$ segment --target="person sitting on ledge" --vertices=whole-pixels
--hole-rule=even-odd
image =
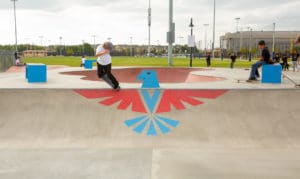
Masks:
[[[249,82],[257,81],[257,77],[258,79],[260,76],[258,70],[262,65],[269,64],[273,64],[275,63],[271,60],[271,56],[268,47],[266,45],[265,41],[261,40],[258,45],[260,50],[262,50],[262,52],[261,56],[258,61],[254,64],[252,65],[251,72],[249,79],[246,81]]]
[[[23,63],[20,56],[18,56],[15,61],[15,66],[26,66],[26,63]]]

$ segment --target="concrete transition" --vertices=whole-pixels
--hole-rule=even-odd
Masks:
[[[159,82],[164,83],[181,83],[188,82],[186,83],[208,82],[214,82],[223,81],[227,78],[204,75],[196,75],[191,72],[196,72],[203,71],[201,72],[210,71],[212,70],[205,69],[201,69],[183,68],[161,68],[157,67],[159,68],[154,68],[157,73],[159,80]],[[136,77],[144,70],[149,70],[149,68],[123,68],[119,69],[113,69],[112,72],[120,82],[125,83],[136,83]],[[79,71],[63,72],[60,74],[68,75],[70,75],[85,76],[81,79],[85,80],[90,81],[100,81],[100,80],[96,74],[98,73],[94,70],[86,71],[87,70],[83,71]]]
[[[192,179],[206,178],[214,179],[300,179],[300,90],[195,90],[181,89],[175,90],[153,89],[125,89],[118,93],[110,90],[76,89],[1,89],[0,94],[0,179],[34,179],[47,178],[79,179],[83,178],[96,179],[181,179],[185,178]]]

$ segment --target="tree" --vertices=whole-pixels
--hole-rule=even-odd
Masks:
[[[241,48],[240,53],[242,55],[247,55],[248,53],[248,49],[244,47],[245,48]]]
[[[252,56],[258,55],[257,54],[258,52],[257,48],[253,47],[251,50],[251,52]]]
[[[96,53],[94,53],[94,49],[90,44],[86,43],[83,44],[84,52],[83,52],[85,55],[92,56]]]
[[[66,49],[66,55],[69,56],[73,56],[74,54],[74,52],[72,48],[68,47]]]

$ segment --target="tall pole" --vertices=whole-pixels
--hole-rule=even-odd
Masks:
[[[41,48],[43,45],[43,36],[39,36],[40,40]]]
[[[180,36],[176,37],[178,38],[178,44],[181,45],[182,45],[182,39],[184,39],[184,37]]]
[[[248,27],[249,33],[249,44],[248,49],[249,47],[248,52],[249,56],[248,57],[250,63],[252,60],[252,28],[250,27]]]
[[[193,55],[193,45],[195,44],[191,44],[190,55],[190,67],[192,67]],[[191,17],[190,25],[189,26],[191,29],[191,37],[193,40],[193,31],[194,23],[193,25],[193,20]]]
[[[276,23],[273,23],[273,39],[272,52],[272,59],[274,59],[275,55],[275,40],[276,30],[275,32],[276,28]]]
[[[205,56],[207,56],[207,26],[208,28],[209,24],[204,24],[205,30],[205,45],[204,46],[205,50],[204,48],[205,52]]]
[[[18,51],[18,44],[17,29],[17,24],[16,9],[16,1],[18,0],[10,0],[13,1],[14,7],[14,15],[15,29],[15,49],[17,53]]]
[[[84,57],[85,53],[85,49],[84,44],[85,46],[85,40],[82,40],[82,54]]]
[[[243,29],[241,26],[240,31],[240,46],[239,44],[240,48],[239,47],[240,55],[240,59],[242,59],[242,55],[241,51],[242,53],[243,43]]]
[[[94,55],[96,52],[96,35],[92,35],[94,42]]]
[[[133,56],[133,47],[132,49],[133,41],[133,37],[130,37],[130,56]]]
[[[173,46],[175,35],[175,24],[173,22],[173,0],[169,0],[169,24],[168,41],[169,45],[168,46],[168,62],[169,66],[172,66],[173,65],[173,61],[172,56]]]
[[[152,15],[151,4],[151,0],[149,0],[148,16],[148,54],[146,55],[150,56],[151,52],[151,22],[152,24],[151,20],[152,21],[151,17]]]
[[[212,50],[212,58],[215,58],[215,38],[216,26],[215,28],[216,24],[216,0],[214,0],[214,10],[213,14],[214,12],[213,17],[213,35]]]
[[[236,17],[238,18],[235,18],[236,22],[236,33],[238,36],[239,30],[239,22],[241,18],[240,17]],[[234,38],[234,45],[235,53],[237,56],[238,54],[238,49],[240,49],[236,47],[237,45],[236,46],[237,42],[236,44],[235,42],[237,39],[238,38]]]
[[[60,56],[62,56],[62,41],[63,37],[59,37],[60,43]]]
[[[239,30],[239,22],[241,18],[240,17],[236,17],[238,18],[235,18],[236,22],[236,31],[238,34]]]

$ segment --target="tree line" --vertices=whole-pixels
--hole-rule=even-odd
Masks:
[[[24,44],[18,45],[18,52],[21,53],[28,50],[43,50],[47,51],[49,56],[55,56],[59,55],[66,56],[80,56],[84,55],[89,56],[94,56],[96,47],[88,43],[85,43],[80,45],[51,45],[46,47],[44,46]],[[115,45],[111,55],[116,56],[143,56],[147,55],[148,51],[148,46],[144,45]],[[159,56],[167,54],[168,46],[156,45],[151,47],[150,55]],[[190,48],[186,45],[175,45],[173,49],[173,53],[178,54],[190,54]],[[0,45],[0,50],[15,51],[15,45]],[[196,48],[192,51],[196,54],[203,53]]]

